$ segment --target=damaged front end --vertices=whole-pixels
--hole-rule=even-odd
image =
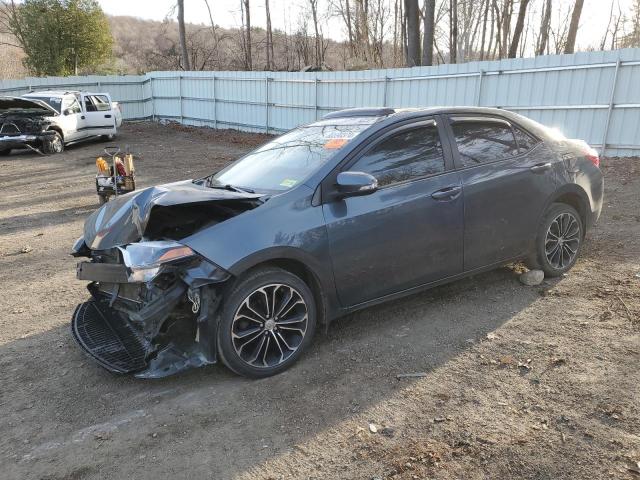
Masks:
[[[92,261],[78,263],[77,279],[92,281],[87,287],[93,298],[78,306],[72,319],[72,331],[79,344],[106,369],[119,373],[135,373],[137,377],[154,378],[166,376],[188,368],[216,362],[215,339],[215,314],[221,298],[221,286],[230,276],[227,272],[195,254],[190,248],[173,241],[153,241],[137,243],[104,251],[91,251]]]
[[[132,373],[141,378],[161,378],[189,368],[216,363],[216,313],[221,301],[223,290],[231,275],[211,261],[198,254],[179,241],[200,229],[226,220],[260,204],[256,197],[227,191],[213,191],[189,182],[152,188],[121,197],[97,210],[86,222],[84,235],[73,248],[72,256],[91,258],[77,264],[77,279],[90,281],[88,288],[92,299],[77,306],[72,319],[72,332],[79,345],[104,368],[117,373]]]

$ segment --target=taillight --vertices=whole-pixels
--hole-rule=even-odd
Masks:
[[[600,165],[600,159],[598,155],[596,154],[587,153],[585,156],[597,167],[601,166]]]

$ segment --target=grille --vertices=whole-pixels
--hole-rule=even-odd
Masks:
[[[102,366],[108,370],[118,373],[129,373],[139,371],[146,367],[145,356],[146,352],[143,342],[132,327],[125,321],[119,313],[96,301],[88,301],[77,306],[72,321],[72,332],[79,345]]]

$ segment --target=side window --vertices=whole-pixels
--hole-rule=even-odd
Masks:
[[[512,125],[514,133],[519,149],[519,153],[524,153],[528,151],[534,147],[538,142],[535,138],[518,127],[514,125]]]
[[[81,107],[78,101],[75,97],[70,97],[72,98],[65,98],[63,104],[63,109],[65,110],[69,109],[74,113],[81,113]]]
[[[111,109],[110,104],[110,103],[107,96],[101,95],[93,95],[95,96],[91,96],[91,98],[95,106],[97,111],[107,111]]]
[[[84,96],[85,110],[88,112],[93,112],[97,111],[97,109],[92,100],[92,96],[86,96],[85,98]]]
[[[453,122],[452,128],[462,164],[466,167],[495,161],[513,156],[519,153],[512,129],[508,125],[494,122],[472,121]]]
[[[393,135],[376,146],[357,161],[349,170],[366,172],[374,176],[378,181],[379,187],[439,173],[444,171],[444,160],[442,148],[436,125],[418,128]]]

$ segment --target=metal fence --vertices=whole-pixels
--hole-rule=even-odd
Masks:
[[[31,90],[54,89],[78,89],[107,91],[121,104],[126,119],[170,119],[186,124],[276,133],[319,118],[329,111],[350,107],[381,106],[404,107],[466,105],[492,106],[512,110],[559,129],[570,137],[584,139],[597,148],[606,145],[606,154],[614,156],[640,155],[640,48],[604,52],[583,52],[571,55],[544,56],[528,59],[514,59],[439,66],[344,72],[154,72],[141,76],[97,76],[54,78],[32,78],[16,81],[0,81],[0,93],[15,95]]]

